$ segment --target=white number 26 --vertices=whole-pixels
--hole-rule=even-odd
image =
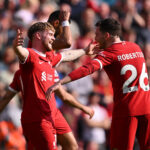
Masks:
[[[126,73],[128,70],[131,71],[131,76],[124,82],[123,87],[123,93],[127,93],[137,91],[138,89],[138,87],[136,86],[129,87],[129,84],[133,82],[136,78],[137,76],[137,72],[136,68],[132,65],[128,65],[130,64],[126,65],[121,69],[121,75],[127,74]],[[146,77],[148,80],[148,74],[146,72],[146,67],[145,63],[143,63],[142,70],[139,80],[140,87],[145,91],[148,91],[149,89],[149,84],[145,85],[144,80]]]

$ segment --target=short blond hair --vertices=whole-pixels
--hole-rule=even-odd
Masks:
[[[29,28],[28,32],[28,36],[31,41],[32,41],[32,40],[34,33],[38,32],[39,31],[51,30],[51,31],[55,32],[55,30],[53,26],[48,22],[38,22],[34,24]]]

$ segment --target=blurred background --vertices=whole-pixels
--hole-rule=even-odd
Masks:
[[[150,0],[0,0],[0,98],[4,95],[6,89],[12,80],[15,72],[19,67],[18,59],[17,59],[12,47],[12,42],[16,35],[16,28],[22,28],[25,37],[25,47],[27,46],[28,42],[26,35],[28,27],[32,24],[39,21],[46,21],[52,12],[61,8],[71,9],[71,28],[73,40],[72,48],[85,48],[94,37],[95,27],[95,23],[100,19],[104,19],[108,17],[112,17],[120,21],[122,25],[122,39],[138,43],[143,51],[146,60],[148,72],[150,75]],[[65,85],[66,89],[76,97],[79,102],[86,105],[90,105],[95,111],[95,115],[90,121],[85,114],[78,110],[63,104],[59,98],[57,98],[57,105],[62,112],[72,129],[78,142],[80,150],[109,150],[109,134],[113,104],[113,92],[109,78],[104,71],[98,71],[91,75],[71,83]],[[22,99],[19,93],[9,104],[6,108],[0,115],[0,150],[26,150],[26,144],[23,136],[20,122],[20,118],[22,103]],[[60,64],[57,69],[60,78],[62,78],[71,71],[92,59],[87,56],[83,56],[74,62],[64,63]],[[136,140],[135,141],[134,150],[140,150]],[[93,122],[99,122],[99,126],[95,126]]]

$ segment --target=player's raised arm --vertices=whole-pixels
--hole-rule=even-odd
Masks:
[[[81,78],[91,74],[96,71],[100,69],[102,69],[101,66],[97,60],[92,60],[91,62],[86,65],[82,66],[77,69],[73,71],[65,77],[58,82],[52,86],[48,88],[48,91],[47,89],[45,96],[46,94],[46,99],[49,99],[52,92],[56,91],[60,86],[61,83],[62,85],[70,82]]]
[[[62,56],[62,62],[65,61],[63,62],[67,61],[71,61],[76,59],[86,54],[87,55],[91,55],[89,56],[94,55],[98,53],[100,49],[99,48],[99,44],[96,43],[92,41],[90,44],[89,42],[89,44],[86,48],[82,49],[68,50],[61,52]]]
[[[90,118],[92,118],[94,114],[94,110],[91,108],[87,106],[83,105],[76,100],[73,96],[66,91],[65,92],[64,88],[60,85],[58,89],[58,90],[55,91],[56,95],[60,97],[63,101],[64,102],[67,104],[69,104],[69,105],[77,108],[81,110],[88,115],[89,115]]]
[[[22,35],[22,31],[19,29],[18,28],[16,37],[13,43],[13,47],[15,51],[16,54],[21,62],[25,62],[26,58],[28,57],[29,53],[27,49],[23,47],[24,39]]]
[[[61,31],[60,35],[58,35],[53,43],[53,49],[57,50],[61,49],[68,48],[71,46],[72,42],[72,36],[69,24],[70,14],[70,12],[69,11],[61,10],[60,13],[59,20],[62,27],[62,33]]]
[[[67,76],[65,77],[61,80],[52,86],[48,88],[48,91],[47,89],[45,96],[46,94],[46,99],[50,99],[49,98],[52,92],[56,91],[59,88],[60,84],[65,84],[70,82],[81,78],[93,73],[94,72],[100,69],[102,69],[102,67],[99,62],[100,61],[94,60],[91,61],[91,62],[86,65],[82,66],[77,69],[73,71]],[[87,52],[90,53],[95,53],[96,51],[96,54],[98,49],[99,51],[99,47],[96,46],[99,46],[95,43],[90,43],[87,48],[86,47],[83,51],[87,53]],[[77,56],[76,53],[79,54],[81,53],[79,52],[80,53],[75,52],[79,50],[73,50],[71,51],[70,52],[70,53],[66,51],[67,54],[65,58],[63,55],[63,61],[66,61],[75,58],[74,54],[75,55]]]

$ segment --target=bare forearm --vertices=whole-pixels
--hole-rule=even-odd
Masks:
[[[68,83],[72,81],[70,77],[68,76],[64,77],[64,78],[60,80],[60,82],[62,85]]]
[[[86,54],[85,50],[83,49],[80,49],[76,50],[71,50],[65,51],[61,53],[63,56],[63,60],[61,61],[71,61],[76,59]]]
[[[61,86],[57,91],[55,91],[57,96],[59,96],[63,101],[65,103],[73,107],[75,107],[81,110],[83,110],[83,108],[84,106],[77,101],[71,94],[64,90],[65,89]]]
[[[21,62],[24,62],[28,56],[29,53],[26,48],[22,47],[23,46],[19,46],[15,48],[15,52]]]
[[[71,31],[69,26],[64,26],[63,28],[63,32],[61,36],[62,39],[63,37],[66,48],[69,48],[71,46],[72,42],[72,38]]]
[[[60,50],[61,49],[70,48],[70,47],[72,43],[72,38],[70,28],[69,26],[65,26],[64,28],[63,26],[63,31],[61,35],[56,38],[53,43],[53,45],[52,45],[54,50]]]
[[[10,92],[12,91],[7,91],[5,95],[0,99],[0,112],[2,112],[7,105],[15,95],[17,93]]]

